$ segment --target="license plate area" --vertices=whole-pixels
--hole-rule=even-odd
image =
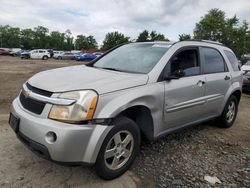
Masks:
[[[9,122],[10,125],[13,130],[17,133],[19,130],[19,125],[20,119],[14,115],[15,114],[10,113]]]

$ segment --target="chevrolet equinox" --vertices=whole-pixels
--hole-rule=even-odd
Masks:
[[[97,173],[102,179],[112,179],[121,175],[130,167],[139,151],[142,134],[148,140],[153,140],[177,130],[215,118],[218,126],[227,128],[233,125],[236,117],[242,89],[242,75],[233,51],[219,43],[208,41],[183,41],[181,42],[153,42],[131,43],[117,46],[90,63],[40,72],[32,77],[23,85],[19,95],[12,104],[9,123],[19,139],[35,153],[44,158],[58,163],[69,164],[90,164],[94,165]]]

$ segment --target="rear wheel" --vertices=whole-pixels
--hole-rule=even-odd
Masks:
[[[129,169],[139,151],[140,145],[140,131],[138,127],[135,122],[128,118],[123,116],[119,116],[114,122],[114,126],[110,132],[109,132],[104,141],[99,152],[95,166],[96,172],[101,178],[108,180],[113,179],[121,175]]]
[[[228,100],[225,106],[222,114],[218,119],[218,125],[219,127],[228,128],[232,126],[236,118],[238,110],[238,101],[237,99],[233,94]]]

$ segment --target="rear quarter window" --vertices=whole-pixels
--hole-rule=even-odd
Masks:
[[[228,59],[234,71],[239,71],[240,70],[240,66],[239,66],[237,58],[236,58],[235,54],[227,50],[224,50],[224,52]]]

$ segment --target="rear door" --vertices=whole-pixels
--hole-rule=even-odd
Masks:
[[[206,106],[205,110],[208,117],[213,116],[219,115],[220,114],[221,106],[223,103],[224,98],[231,84],[231,75],[229,71],[225,61],[220,51],[214,48],[208,47],[202,47],[201,49],[202,69],[203,74],[205,75],[206,81],[205,95],[206,101]]]

